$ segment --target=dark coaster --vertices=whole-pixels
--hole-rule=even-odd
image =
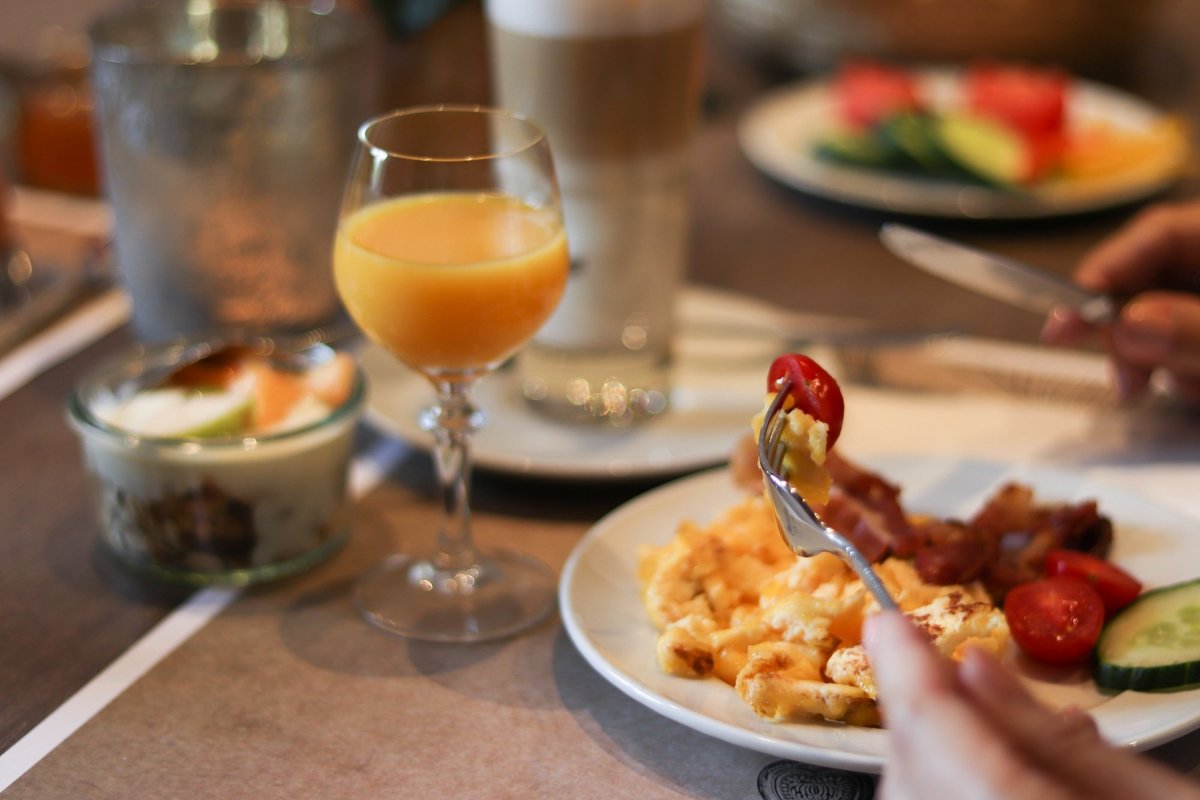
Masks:
[[[769,764],[760,771],[758,778],[758,789],[763,800],[871,800],[875,792],[875,781],[870,775],[782,760]]]

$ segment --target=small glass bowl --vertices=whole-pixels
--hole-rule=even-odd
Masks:
[[[322,420],[281,433],[203,438],[149,437],[129,432],[103,422],[94,412],[99,404],[119,399],[157,383],[182,364],[190,363],[234,342],[268,358],[279,367],[301,370],[332,358],[336,352],[322,344],[291,349],[267,337],[247,339],[212,339],[137,349],[90,374],[68,398],[68,419],[81,438],[85,463],[92,480],[104,540],[119,559],[137,571],[166,580],[194,585],[243,585],[285,577],[317,564],[343,544],[347,535],[347,479],[356,423],[362,413],[366,380],[357,365],[349,398]]]

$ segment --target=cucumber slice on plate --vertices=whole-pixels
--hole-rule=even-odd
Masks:
[[[1111,619],[1106,625],[1096,645],[1094,678],[1097,685],[1103,689],[1148,691],[1174,689],[1200,684],[1200,578],[1145,593]]]
[[[892,142],[894,147],[905,154],[921,169],[933,175],[951,175],[955,177],[968,177],[966,173],[945,153],[937,134],[938,117],[925,112],[905,112],[886,119],[880,124],[880,135]]]
[[[898,148],[892,141],[874,131],[838,131],[829,135],[817,144],[815,154],[819,159],[860,167],[880,169],[898,168],[906,166],[910,163],[905,153]]]
[[[1027,145],[1018,134],[1000,124],[984,118],[963,114],[946,114],[937,118],[934,124],[935,136],[943,153],[963,170],[982,182],[1000,187],[1014,187],[1025,182],[1030,172],[1030,154]]]

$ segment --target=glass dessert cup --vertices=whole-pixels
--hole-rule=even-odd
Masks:
[[[441,493],[441,520],[428,552],[396,554],[365,575],[358,584],[355,598],[365,619],[383,630],[412,639],[451,642],[483,641],[512,635],[542,620],[553,608],[557,578],[547,566],[524,554],[502,549],[480,549],[474,544],[468,503],[471,438],[484,419],[471,400],[473,385],[523,347],[556,307],[565,285],[569,260],[557,186],[546,138],[536,126],[506,111],[470,106],[429,106],[395,112],[364,122],[343,202],[334,255],[335,282],[347,311],[363,332],[432,383],[438,399],[421,421],[434,437],[434,460]]]
[[[102,408],[158,383],[182,365],[194,363],[233,342],[290,370],[302,371],[334,358],[334,350],[322,344],[292,350],[267,337],[176,342],[133,351],[94,371],[80,383],[68,400],[67,418],[79,435],[100,519],[103,542],[127,568],[153,578],[192,585],[244,585],[283,578],[309,568],[324,560],[344,543],[348,529],[347,479],[355,427],[364,403],[365,382],[356,365],[348,397],[317,420],[271,433],[240,433],[198,437],[137,434],[110,423]]]

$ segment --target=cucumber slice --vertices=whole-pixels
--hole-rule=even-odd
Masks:
[[[880,169],[896,168],[908,165],[908,158],[890,140],[871,131],[866,132],[840,131],[827,136],[818,143],[815,153],[818,158],[855,166]]]
[[[1001,125],[984,118],[961,114],[948,114],[936,119],[935,135],[942,151],[963,170],[982,182],[999,187],[1014,187],[1022,183],[1029,173],[1029,155],[1027,147],[1020,136]]]
[[[1111,619],[1103,630],[1095,648],[1094,680],[1101,688],[1115,690],[1129,689],[1143,691],[1174,689],[1200,684],[1200,578],[1145,593]]]
[[[928,113],[918,112],[906,112],[895,115],[880,124],[880,134],[892,143],[894,147],[902,152],[923,170],[933,175],[947,175],[962,176],[962,171],[958,166],[943,150],[936,131],[937,118]]]

